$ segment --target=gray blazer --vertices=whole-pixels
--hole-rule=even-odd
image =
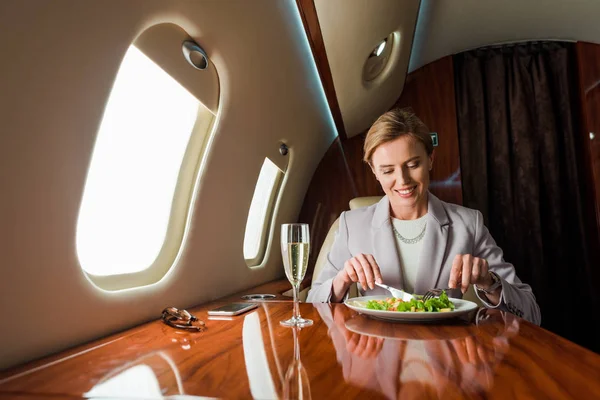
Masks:
[[[484,224],[482,215],[479,211],[442,201],[429,192],[428,197],[428,215],[427,226],[414,293],[421,294],[432,288],[445,288],[448,284],[452,263],[456,254],[470,254],[487,260],[491,270],[497,273],[502,282],[502,292],[500,304],[496,308],[510,312],[539,325],[541,320],[540,311],[530,286],[524,283],[517,277],[513,265],[504,261],[502,251],[497,245]],[[384,283],[394,287],[403,288],[403,279],[399,257],[390,219],[389,200],[385,195],[378,203],[371,206],[341,213],[339,228],[328,256],[326,265],[318,278],[313,283],[307,298],[307,302],[330,302],[333,278],[343,268],[345,261],[360,253],[373,255],[380,268]],[[361,295],[385,295],[390,293],[377,287],[372,290],[361,289]],[[449,291],[449,296],[457,298],[462,297],[460,289]],[[494,307],[481,299],[489,308]]]

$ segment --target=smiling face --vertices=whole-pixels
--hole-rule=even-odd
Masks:
[[[389,199],[391,207],[391,215],[396,218],[403,219],[415,219],[427,214],[427,209],[429,178],[429,172],[433,164],[433,152],[429,157],[423,143],[408,135],[403,135],[391,141],[379,145],[373,153],[371,160],[371,167],[376,177]]]

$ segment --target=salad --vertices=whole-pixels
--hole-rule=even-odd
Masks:
[[[384,300],[369,300],[366,305],[367,310],[368,309],[389,311],[410,312],[449,312],[455,309],[454,304],[449,299],[445,291],[443,291],[439,297],[429,299],[425,302],[419,298],[414,298],[409,301],[404,301],[398,298],[387,298]]]

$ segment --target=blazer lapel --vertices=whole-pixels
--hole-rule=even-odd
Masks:
[[[384,196],[377,205],[371,225],[373,242],[373,255],[380,268],[384,283],[397,288],[403,288],[403,280],[399,257],[390,219],[389,200],[387,196]]]
[[[427,225],[419,262],[419,268],[415,288],[415,293],[420,294],[424,294],[428,289],[439,287],[446,287],[448,282],[444,283],[439,282],[440,275],[442,270],[448,237],[448,232],[450,224],[447,214],[441,201],[431,193],[428,193],[428,218]]]

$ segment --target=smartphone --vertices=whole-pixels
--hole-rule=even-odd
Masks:
[[[221,307],[208,311],[208,315],[228,315],[226,316],[238,315],[258,307],[258,304],[254,303],[231,303]]]

